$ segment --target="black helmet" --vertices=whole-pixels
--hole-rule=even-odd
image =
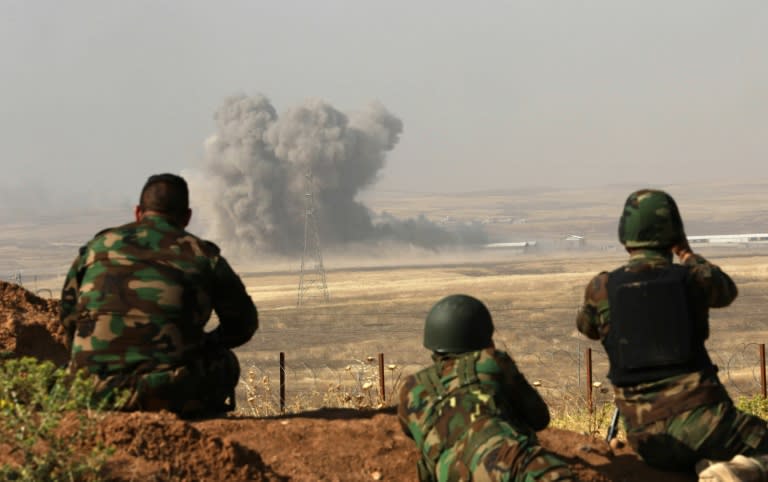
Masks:
[[[427,316],[424,329],[424,346],[432,351],[440,353],[460,353],[482,349],[491,346],[494,329],[490,313],[484,304],[476,298],[466,295],[458,294],[445,297],[434,305]]]

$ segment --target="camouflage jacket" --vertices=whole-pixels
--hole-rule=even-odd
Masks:
[[[704,403],[711,403],[728,398],[714,373],[695,372],[629,387],[615,388],[616,402],[627,422],[631,426],[643,425],[681,412]],[[690,252],[684,259],[683,266],[689,267],[688,282],[695,285],[689,288],[703,292],[704,296],[696,298],[706,302],[694,307],[703,319],[707,320],[709,308],[723,307],[728,305],[737,297],[738,291],[732,279],[718,267],[699,255]],[[610,331],[611,323],[607,284],[609,273],[601,272],[588,283],[585,291],[584,302],[577,315],[576,323],[579,331],[592,339],[604,339]],[[672,252],[649,249],[634,251],[624,269],[631,271],[637,271],[666,268],[672,263]]]
[[[183,364],[198,356],[205,343],[230,348],[247,342],[259,325],[256,309],[243,284],[213,244],[200,239],[174,225],[161,216],[146,216],[140,221],[102,231],[81,248],[67,275],[62,292],[61,322],[67,330],[71,351],[71,365],[73,369],[85,368],[102,377],[116,374],[139,373],[165,369]],[[204,327],[213,310],[219,316],[219,326],[210,333],[204,334]]]
[[[547,406],[536,390],[529,384],[507,353],[490,348],[454,356],[435,357],[435,364],[406,378],[400,392],[398,411],[399,421],[405,433],[415,441],[424,458],[435,464],[443,453],[461,442],[462,447],[476,445],[464,440],[476,427],[489,425],[484,422],[488,419],[498,418],[506,421],[519,432],[535,439],[534,431],[544,429],[549,424],[549,412]],[[438,394],[429,387],[438,383]]]

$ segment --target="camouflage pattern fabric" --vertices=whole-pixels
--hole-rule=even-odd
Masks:
[[[627,429],[629,443],[649,464],[662,469],[691,470],[698,459],[727,460],[740,453],[750,454],[768,453],[768,439],[765,421],[738,411],[733,404],[715,373],[694,372],[634,386],[614,388],[616,402]],[[689,269],[690,290],[703,294],[695,298],[700,305],[690,307],[701,312],[707,320],[709,308],[726,307],[737,297],[738,291],[732,279],[718,267],[698,254],[687,252],[682,264]],[[577,315],[576,324],[579,331],[592,339],[604,339],[611,328],[611,313],[607,287],[608,273],[602,271],[589,282],[585,290],[584,302]],[[670,250],[641,249],[632,252],[624,269],[634,271],[661,269],[669,266],[673,262]]]
[[[742,412],[735,408],[727,393],[715,374],[704,374],[696,372],[629,388],[615,388],[616,403],[623,417],[627,430],[628,442],[649,465],[666,470],[691,470],[700,459],[729,460],[737,454],[751,455],[768,454],[768,428],[764,420]]]
[[[620,242],[629,248],[654,247],[670,247],[685,238],[683,223],[676,204],[673,198],[663,191],[644,189],[633,193],[627,198],[622,215],[619,222],[618,233]]]
[[[230,411],[235,409],[234,389],[239,380],[240,372],[239,362],[232,350],[219,349],[202,352],[199,357],[185,364],[173,368],[146,372],[136,371],[127,375],[119,374],[98,378],[95,388],[96,392],[104,396],[118,395],[123,391],[127,391],[128,398],[120,408],[126,411],[152,411],[167,410],[186,417],[195,417],[215,415]]]
[[[167,409],[191,415],[204,409],[220,411],[236,385],[239,374],[237,359],[229,350],[248,341],[258,326],[256,310],[240,279],[232,270],[215,245],[198,238],[171,223],[162,216],[145,216],[141,221],[102,231],[81,249],[67,276],[62,293],[61,321],[66,328],[71,346],[71,370],[84,369],[99,378],[102,394],[107,395],[115,388],[128,389],[131,393],[126,409]],[[203,329],[213,310],[218,314],[219,326],[207,335]]]
[[[539,447],[534,430],[543,429],[549,422],[549,413],[546,405],[534,388],[530,386],[513,361],[506,353],[490,348],[478,351],[435,357],[435,364],[407,378],[400,392],[398,415],[403,431],[414,440],[423,457],[419,464],[420,480],[456,481],[461,480],[503,481],[574,480],[570,471],[563,461]]]

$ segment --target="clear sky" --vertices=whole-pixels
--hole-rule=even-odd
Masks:
[[[164,171],[179,172],[201,164],[204,140],[216,131],[212,113],[232,94],[265,94],[280,113],[310,98],[319,98],[347,113],[378,101],[404,122],[399,144],[390,153],[373,189],[438,192],[543,186],[561,187],[627,183],[660,185],[675,182],[768,178],[768,3],[764,0],[588,1],[312,0],[171,1],[153,0],[0,0],[0,199],[5,205],[42,200],[58,205],[96,199],[134,201],[140,185],[149,174]],[[29,187],[43,184],[45,196]]]

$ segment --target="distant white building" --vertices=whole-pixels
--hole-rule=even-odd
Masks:
[[[686,236],[690,245],[694,246],[711,245],[709,246],[726,245],[751,245],[768,244],[768,233],[751,233],[747,234],[736,234],[714,235],[708,235]]]
[[[537,245],[537,241],[522,241],[518,242],[500,242],[486,244],[482,247],[486,249],[503,250],[525,252],[535,249]]]
[[[586,246],[586,240],[585,236],[581,235],[572,234],[568,234],[563,241],[564,241],[566,247],[573,247],[580,248]]]

